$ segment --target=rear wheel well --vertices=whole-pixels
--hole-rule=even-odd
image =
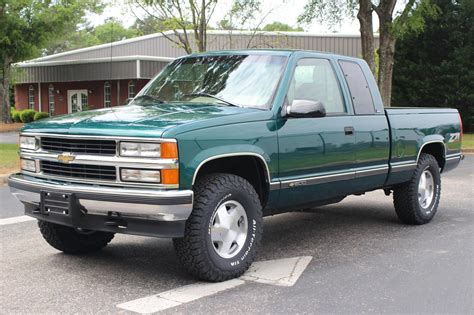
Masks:
[[[217,158],[207,162],[197,170],[196,181],[200,178],[206,175],[216,173],[227,173],[239,176],[247,180],[254,188],[258,195],[263,208],[267,202],[269,189],[268,176],[264,162],[258,157],[248,155],[250,156],[237,156]]]
[[[443,169],[445,165],[445,151],[444,144],[440,142],[436,142],[434,143],[429,143],[422,147],[420,154],[423,153],[429,154],[435,157],[440,168]]]

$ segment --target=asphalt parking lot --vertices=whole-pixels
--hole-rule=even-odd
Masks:
[[[472,314],[474,310],[474,190],[474,155],[469,155],[459,168],[443,176],[441,201],[437,215],[431,223],[423,226],[406,226],[397,221],[391,198],[378,191],[355,197],[349,197],[339,204],[266,218],[263,245],[256,260],[261,261],[311,255],[312,259],[293,286],[284,287],[247,281],[233,288],[167,309],[164,313],[377,313],[445,313]],[[2,313],[122,313],[127,311],[116,305],[196,283],[194,279],[183,272],[178,265],[170,240],[117,235],[110,245],[99,253],[78,257],[65,255],[51,248],[41,237],[34,221],[0,224],[1,265],[0,272],[0,309]],[[22,215],[22,209],[10,196],[6,187],[0,187],[1,198],[0,221]]]

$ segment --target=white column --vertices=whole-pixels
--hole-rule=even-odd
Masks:
[[[117,80],[117,105],[121,105],[120,102],[120,80]]]
[[[42,97],[41,92],[41,84],[42,83],[38,82],[38,96],[39,104],[38,111],[41,112],[42,110],[42,100],[41,97],[42,99],[41,95]]]

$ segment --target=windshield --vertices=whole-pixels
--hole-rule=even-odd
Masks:
[[[169,65],[151,82],[137,96],[133,103],[185,102],[206,103],[213,103],[233,106],[269,108],[275,91],[283,71],[287,58],[282,56],[260,55],[219,55],[217,56],[204,56],[183,58],[176,60]],[[151,97],[144,97],[146,95]]]

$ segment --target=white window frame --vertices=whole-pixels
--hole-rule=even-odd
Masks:
[[[136,84],[134,80],[132,80],[128,82],[128,98],[131,99],[129,98],[134,98],[136,94],[135,95],[135,90]]]
[[[104,83],[104,108],[112,107],[111,106],[111,85],[108,81]]]
[[[28,108],[34,110],[35,106],[34,93],[34,86],[32,85],[30,85],[28,91]]]
[[[51,83],[48,88],[48,106],[49,116],[54,116],[55,108],[55,103],[54,94],[55,92],[54,87]]]

